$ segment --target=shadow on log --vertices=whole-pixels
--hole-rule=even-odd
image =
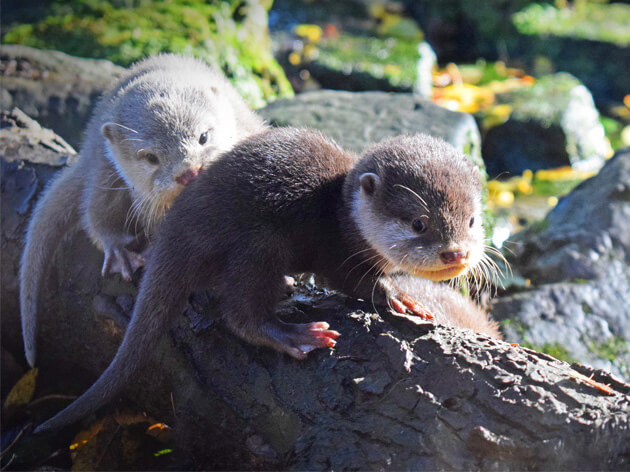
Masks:
[[[630,465],[630,387],[604,372],[562,362],[547,355],[455,328],[414,323],[405,317],[374,313],[369,303],[353,300],[339,294],[301,289],[278,307],[285,320],[300,322],[326,320],[343,335],[335,351],[315,351],[303,362],[239,341],[214,317],[211,302],[202,317],[190,309],[180,317],[161,343],[152,360],[125,392],[139,407],[175,426],[178,443],[198,468],[215,469],[483,469],[627,469]],[[60,371],[87,387],[109,363],[120,342],[133,302],[135,286],[99,277],[102,256],[81,233],[75,233],[59,247],[40,311],[39,361],[42,371]],[[2,346],[21,359],[17,274],[23,234],[29,214],[43,186],[63,160],[51,161],[51,165],[31,162],[29,153],[42,144],[30,138],[28,147],[5,129],[2,135]],[[595,387],[599,384],[578,379],[580,373],[608,386],[608,393]],[[22,152],[7,152],[21,146]]]

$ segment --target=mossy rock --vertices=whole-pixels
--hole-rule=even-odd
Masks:
[[[508,105],[512,110],[507,121],[484,131],[483,153],[490,175],[495,176],[507,171],[518,175],[526,170],[537,170],[552,167],[571,166],[585,170],[596,170],[604,164],[604,159],[610,149],[590,92],[581,82],[570,74],[560,73],[540,78],[534,85],[496,95],[497,105]],[[483,113],[479,113],[477,117],[483,121]]]
[[[574,75],[588,87],[598,104],[606,105],[611,101],[621,101],[630,91],[627,78],[627,65],[630,61],[630,5],[620,3],[600,4],[593,2],[578,1],[573,8],[558,9],[551,6],[532,5],[514,16],[514,22],[522,36],[520,43],[521,57],[534,66],[542,61],[547,62],[553,69],[567,71]]]
[[[513,14],[531,4],[534,0],[491,0],[481,1],[459,0],[405,0],[406,6],[426,34],[426,39],[436,51],[440,61],[464,62],[474,60],[479,57],[496,58],[508,52],[512,57],[519,44],[519,34],[511,19]]]
[[[323,40],[318,46],[320,54],[317,59],[307,66],[314,78],[320,82],[324,88],[330,88],[359,91],[368,90],[403,91],[411,91],[417,72],[418,48],[419,40],[391,37],[387,38],[373,37],[365,35],[342,33],[338,38]]]
[[[272,1],[238,0],[208,3],[202,0],[174,0],[167,2],[152,0],[138,0],[123,3],[126,7],[131,2],[131,7],[125,8],[122,2],[110,2],[98,0],[73,0],[65,3],[52,3],[46,16],[37,23],[17,25],[9,29],[4,38],[4,43],[15,43],[41,48],[60,50],[77,56],[109,59],[115,63],[126,66],[148,55],[164,52],[192,54],[223,70],[251,106],[258,108],[274,98],[292,96],[292,90],[281,68],[271,54],[267,22],[267,13]]]
[[[532,4],[514,15],[513,20],[520,33],[531,35],[549,35],[575,38],[612,43],[618,46],[625,47],[630,46],[630,6],[622,3],[610,4],[603,4],[591,2],[578,1],[573,8],[557,8],[552,5]]]

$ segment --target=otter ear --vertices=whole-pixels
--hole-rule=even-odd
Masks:
[[[368,172],[360,175],[359,179],[362,190],[368,195],[372,195],[374,192],[380,180],[379,176],[377,174]]]
[[[104,124],[101,128],[101,133],[109,142],[113,144],[117,142],[119,137],[119,127],[114,123],[109,122]]]

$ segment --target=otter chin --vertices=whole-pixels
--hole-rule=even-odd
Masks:
[[[463,275],[469,270],[469,264],[460,264],[460,265],[448,267],[441,269],[435,269],[437,270],[422,268],[424,269],[415,269],[408,272],[415,276],[437,282],[447,280]]]

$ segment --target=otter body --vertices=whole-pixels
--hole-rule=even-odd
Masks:
[[[182,312],[189,293],[196,288],[211,288],[219,300],[219,309],[229,328],[242,339],[303,359],[312,349],[334,346],[339,333],[328,329],[328,323],[291,324],[280,321],[273,312],[284,291],[284,273],[315,272],[331,285],[351,295],[421,316],[425,314],[420,304],[395,286],[387,274],[398,272],[418,274],[438,280],[461,274],[481,259],[483,231],[481,225],[480,183],[477,169],[465,157],[443,141],[422,135],[390,139],[369,149],[361,158],[346,152],[318,132],[289,128],[269,130],[245,140],[210,165],[176,200],[157,233],[147,264],[130,324],[116,356],[99,380],[78,400],[38,428],[38,433],[73,422],[104,403],[120,390],[153,349],[170,320]]]
[[[66,232],[78,224],[104,253],[103,275],[118,272],[127,280],[145,262],[141,253],[154,228],[179,192],[222,152],[229,149],[241,139],[262,130],[264,124],[247,106],[223,76],[198,60],[188,57],[167,54],[153,57],[136,64],[102,96],[87,127],[78,162],[62,171],[49,186],[35,207],[27,232],[20,272],[20,303],[26,357],[31,367],[36,363],[36,317],[38,296],[55,249]]]

